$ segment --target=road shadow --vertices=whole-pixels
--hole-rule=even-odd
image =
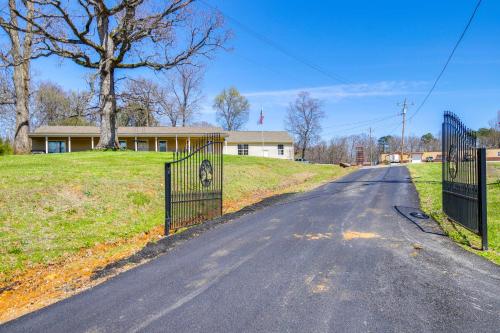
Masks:
[[[420,176],[416,176],[412,178],[414,183],[431,184],[442,184],[442,182],[440,179],[439,181],[435,180],[419,180]]]
[[[367,181],[358,180],[354,181],[340,181],[330,182],[333,183],[341,184],[360,183],[372,184],[381,183],[388,183],[392,184],[407,183],[405,184],[411,183],[411,180],[383,180]]]
[[[424,213],[418,208],[403,206],[393,206],[393,207],[397,213],[417,226],[422,232],[442,236],[447,236],[442,230],[436,221],[434,221],[431,216],[427,219],[420,219],[409,214],[414,212],[419,213]]]

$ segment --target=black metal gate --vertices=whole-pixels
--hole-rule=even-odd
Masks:
[[[443,210],[451,219],[473,232],[481,236],[483,249],[487,250],[487,225],[486,202],[486,152],[484,148],[477,148],[477,142],[475,132],[465,126],[456,115],[450,112],[445,112],[442,128],[442,154],[443,158],[442,171],[442,190]]]
[[[174,161],[165,164],[165,235],[180,228],[187,227],[220,216],[222,212],[223,170],[223,140],[219,134],[210,134],[202,137],[194,138],[194,142],[186,143],[182,151],[174,153]]]

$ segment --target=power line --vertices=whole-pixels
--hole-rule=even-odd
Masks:
[[[359,121],[344,123],[337,124],[323,127],[323,129],[333,129],[331,128],[337,129],[341,129],[345,127],[349,127],[353,126],[357,127],[359,126],[354,126],[356,125],[360,125],[359,127],[360,127],[368,125],[373,123],[378,122],[389,119],[390,119],[400,115],[398,114],[392,114],[384,116],[370,119]]]
[[[237,25],[243,30],[254,37],[264,43],[272,47],[296,61],[301,63],[306,66],[320,73],[329,78],[341,83],[348,84],[352,84],[353,82],[336,74],[330,72],[318,65],[300,56],[295,54],[287,49],[281,45],[275,42],[266,36],[254,30],[240,21],[233,17],[223,12],[211,4],[203,0],[199,0],[199,2],[210,8],[219,12],[225,17]]]
[[[330,131],[326,133],[322,134],[325,135],[330,135],[338,133],[344,133],[349,132],[356,129],[364,128],[368,124],[366,123],[362,123],[364,124],[359,124],[355,126],[349,128],[339,129],[334,131]],[[382,122],[387,120],[391,118],[399,117],[399,114],[395,115],[393,115],[388,117],[380,118],[376,120],[372,120],[369,124],[374,124]],[[378,126],[372,127],[373,129],[377,128],[383,125],[383,124]]]
[[[388,134],[386,135],[391,135],[392,131],[393,132],[401,126],[401,123],[399,119],[395,122],[394,121],[391,125],[387,126],[392,128],[391,129],[387,131],[384,131]],[[375,128],[377,128],[376,126]]]
[[[448,57],[446,62],[439,74],[435,80],[434,83],[422,102],[417,108],[413,114],[409,118],[409,120],[412,120],[425,104],[434,90],[437,84],[441,78],[444,73],[454,54],[465,35],[469,28],[481,4],[482,0],[478,0],[478,1],[465,27],[455,45],[452,50],[452,51]]]

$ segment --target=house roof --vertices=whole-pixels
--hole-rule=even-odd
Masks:
[[[293,138],[285,131],[229,131],[226,140],[227,143],[259,143],[263,142],[282,143],[293,143]]]
[[[175,127],[158,126],[154,127],[118,127],[118,136],[156,136],[193,135],[193,136],[214,133],[218,133],[225,137],[228,133],[217,127]],[[34,137],[41,136],[83,136],[99,136],[100,132],[99,127],[93,126],[41,126],[33,131],[30,136]]]

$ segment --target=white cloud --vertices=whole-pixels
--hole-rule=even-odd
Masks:
[[[317,98],[326,102],[335,103],[345,99],[377,97],[384,96],[394,96],[416,94],[420,94],[424,92],[427,83],[422,81],[381,81],[373,83],[344,84],[314,87],[303,87],[291,89],[245,92],[241,94],[249,98],[251,106],[262,106],[267,109],[276,107],[280,108],[287,107],[297,96],[299,92],[306,91],[310,93],[312,97]],[[213,115],[215,111],[209,101],[213,100],[214,96],[209,96],[200,107],[200,114],[207,116]]]
[[[313,97],[330,102],[337,102],[344,99],[351,98],[358,98],[384,96],[392,96],[414,94],[422,93],[418,90],[426,83],[419,81],[382,81],[374,83],[344,84],[315,87],[308,87],[280,90],[261,91],[242,93],[251,100],[265,102],[268,104],[287,105],[296,98],[297,94],[302,91],[308,91]]]

